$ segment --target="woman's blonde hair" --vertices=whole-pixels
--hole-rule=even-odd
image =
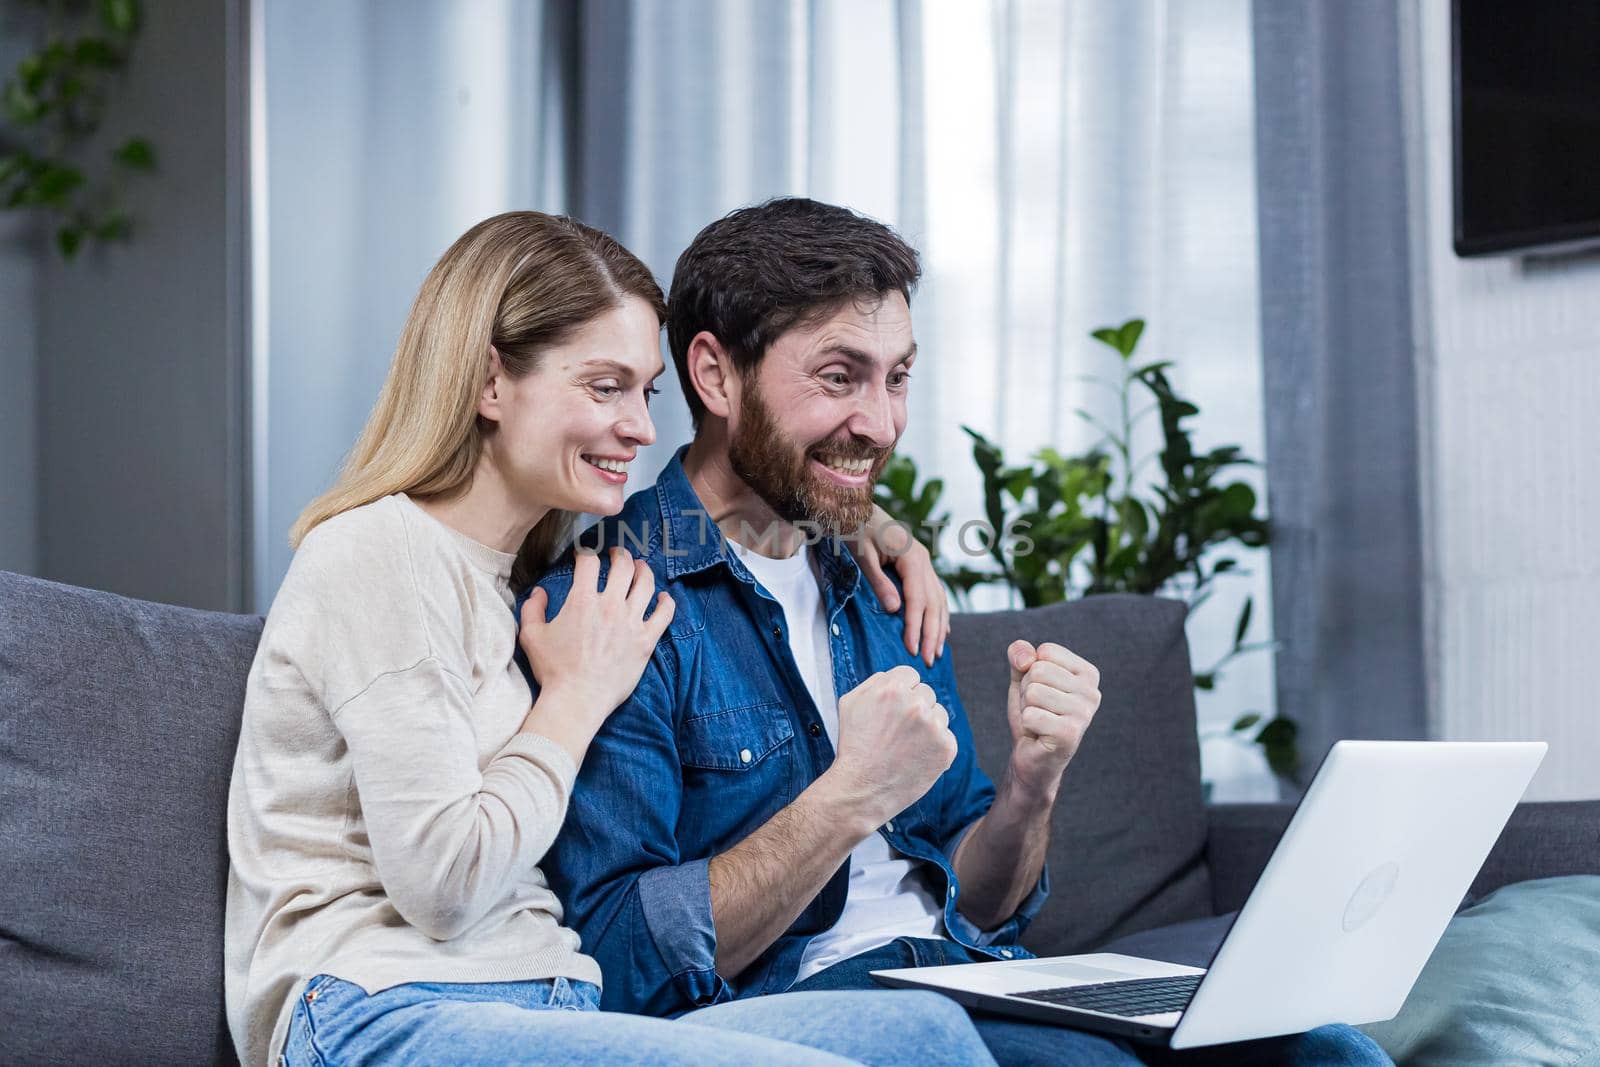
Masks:
[[[667,313],[661,290],[646,266],[610,236],[567,217],[526,211],[505,213],[480,222],[453,243],[427,275],[408,316],[381,393],[334,486],[304,509],[290,531],[290,545],[296,549],[312,528],[335,516],[400,491],[417,496],[453,495],[465,489],[476,470],[486,427],[475,409],[488,378],[492,345],[507,373],[517,379],[534,370],[543,351],[631,295],[645,300],[663,321]],[[553,510],[532,529],[520,549],[512,577],[519,585],[532,581],[565,543],[575,515]]]

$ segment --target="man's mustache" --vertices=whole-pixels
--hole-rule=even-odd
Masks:
[[[893,449],[876,446],[852,437],[841,440],[830,439],[808,449],[808,454],[822,453],[832,457],[855,460],[862,459],[872,461],[874,465],[886,458],[892,453]]]

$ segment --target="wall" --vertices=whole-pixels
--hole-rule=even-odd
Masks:
[[[243,322],[240,148],[237,142],[241,3],[166,0],[145,6],[145,26],[100,137],[106,147],[134,134],[148,135],[158,153],[159,173],[133,184],[130,202],[139,229],[130,244],[88,250],[70,265],[51,255],[44,259],[39,304],[39,572],[50,578],[139,597],[209,608],[239,608],[244,602]]]
[[[37,525],[37,428],[35,414],[37,396],[36,319],[39,229],[33,218],[14,212],[0,213],[0,570],[34,574],[38,564]],[[8,76],[18,60],[29,51],[22,35],[0,32],[0,77]],[[3,29],[13,28],[9,20]]]
[[[1410,55],[1414,68],[1415,289],[1419,297],[1417,361],[1422,408],[1425,563],[1431,732],[1445,739],[1536,738],[1552,747],[1529,795],[1541,799],[1600,797],[1600,715],[1595,714],[1591,666],[1600,634],[1600,566],[1593,544],[1600,523],[1600,305],[1600,254],[1543,262],[1505,257],[1462,261],[1452,251],[1450,30],[1448,2],[1426,0],[1411,28]]]

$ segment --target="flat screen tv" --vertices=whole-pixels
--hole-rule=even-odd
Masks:
[[[1453,0],[1455,250],[1465,256],[1600,244],[1600,0]]]

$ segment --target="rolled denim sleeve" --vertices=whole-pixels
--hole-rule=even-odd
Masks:
[[[941,825],[938,832],[947,865],[953,870],[954,858],[962,840],[989,810],[995,800],[995,786],[978,764],[972,731],[958,692],[949,655],[948,651],[937,659],[931,672],[930,682],[950,714],[950,728],[958,742],[958,752],[955,760],[939,781]],[[1049,871],[1045,864],[1033,889],[1007,921],[995,929],[984,932],[959,912],[959,887],[954,907],[946,908],[946,925],[956,938],[975,945],[1014,943],[1042,907],[1049,894]]]
[[[543,871],[565,910],[565,922],[581,936],[583,949],[595,958],[604,976],[602,1008],[664,1017],[733,998],[731,990],[715,971],[715,938],[706,858],[680,858],[676,837],[683,785],[673,722],[670,639],[662,639],[632,696],[607,719],[585,755],[570,802],[565,826],[546,856]],[[570,575],[555,572],[540,583],[549,593],[552,618],[568,592]],[[535,698],[539,687],[529,674]]]

